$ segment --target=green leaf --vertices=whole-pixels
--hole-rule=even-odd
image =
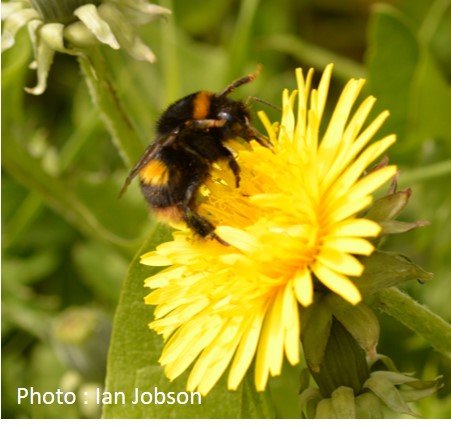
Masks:
[[[370,86],[370,92],[378,98],[379,104],[390,111],[391,116],[385,128],[397,134],[399,138],[404,143],[397,150],[409,150],[413,153],[425,140],[451,141],[451,129],[448,123],[448,119],[451,114],[451,90],[427,46],[422,43],[407,19],[403,14],[390,6],[381,5],[376,8],[369,25],[369,49],[367,58],[368,74]]]
[[[155,247],[157,243],[168,240],[167,228],[160,227],[155,229],[150,238],[139,251],[131,264],[123,287],[114,322],[107,368],[106,389],[110,392],[125,392],[126,400],[125,405],[104,405],[103,418],[254,418],[273,417],[274,413],[268,392],[256,393],[251,374],[245,378],[237,391],[231,392],[226,389],[226,378],[223,377],[210,393],[202,399],[202,405],[179,405],[132,404],[131,400],[137,387],[142,392],[153,392],[155,387],[161,392],[185,392],[188,372],[171,382],[166,378],[162,369],[158,362],[162,347],[162,338],[148,328],[148,324],[152,319],[153,308],[144,304],[143,298],[149,291],[143,287],[144,279],[156,272],[156,268],[150,268],[139,263],[140,256]]]
[[[364,387],[374,392],[374,394],[380,398],[387,406],[396,412],[403,413],[411,415],[415,415],[404,401],[402,397],[397,389],[388,379],[381,377],[376,378],[372,376],[365,382]]]
[[[150,221],[148,212],[145,201],[140,195],[135,199],[131,191],[126,193],[123,197],[119,198],[118,193],[123,181],[112,177],[108,177],[101,179],[87,175],[80,178],[75,185],[74,192],[81,203],[89,208],[90,211],[97,221],[106,229],[113,234],[124,239],[134,239],[141,236],[143,231],[143,227]]]
[[[155,273],[156,269],[150,269],[139,263],[141,255],[155,246],[157,242],[165,240],[168,236],[167,230],[162,227],[154,229],[149,239],[135,257],[130,266],[123,286],[113,325],[107,368],[106,389],[111,392],[123,392],[130,397],[135,386],[135,378],[140,370],[156,365],[158,354],[162,347],[161,339],[149,330],[147,326],[152,317],[152,311],[143,301],[146,291],[143,285],[145,278]],[[103,416],[109,418],[121,417],[126,418],[140,417],[140,405],[128,405],[122,406],[103,406]]]
[[[143,222],[145,211],[137,209],[125,202],[126,198],[121,201],[116,198],[120,186],[111,179],[98,183],[86,181],[80,181],[75,189],[71,183],[61,179],[57,179],[46,172],[38,158],[34,158],[20,142],[11,134],[8,144],[3,144],[2,151],[3,163],[6,169],[18,182],[39,194],[45,201],[49,205],[77,229],[86,234],[112,242],[118,245],[129,245],[134,242],[129,239],[138,238],[141,231],[135,225]]]
[[[353,281],[358,287],[367,302],[372,302],[376,293],[387,288],[392,287],[409,280],[417,280],[422,282],[432,279],[432,274],[425,271],[401,254],[381,251],[375,251],[371,256],[360,259],[366,268],[360,277],[353,278]],[[335,294],[330,294],[324,299],[330,311],[332,306],[337,312],[344,312],[350,308],[350,304]],[[305,326],[303,326],[303,331],[305,330]]]
[[[237,392],[242,394],[241,413],[238,417],[243,418],[269,418],[267,419],[275,418],[275,412],[273,403],[269,392],[258,392],[256,391],[253,379],[253,373],[252,375],[248,373],[244,379],[239,391]],[[231,394],[231,392],[224,391],[224,388],[218,392],[218,397],[222,399],[221,395]],[[218,405],[223,405],[220,401]]]
[[[407,141],[412,148],[417,147],[419,142],[423,142],[429,139],[441,142],[447,141],[448,145],[451,141],[451,128],[449,125],[449,118],[451,114],[451,86],[447,83],[443,74],[437,65],[435,60],[429,51],[422,51],[420,61],[417,65],[416,74],[414,82],[412,102],[409,119],[408,137]]]
[[[409,109],[409,102],[411,98],[411,86],[415,73],[415,67],[419,60],[420,53],[418,45],[412,30],[400,12],[388,5],[380,5],[372,15],[369,25],[369,50],[367,58],[368,79],[371,93],[378,98],[378,104],[389,110],[391,115],[388,123],[389,131],[395,132],[402,141],[405,134]]]
[[[177,23],[178,27],[188,31],[191,34],[202,36],[202,33],[208,33],[217,29],[222,24],[224,16],[230,4],[227,0],[217,0],[214,2],[205,2],[205,0],[192,0],[189,2],[177,2],[173,4],[174,15],[177,16]]]
[[[303,390],[307,388],[311,378],[308,370],[306,367],[301,374],[301,362],[300,364],[293,366],[288,363],[284,363],[282,367],[282,371],[280,375],[270,378],[268,383],[271,396],[271,405],[273,405],[275,409],[276,417],[286,419],[299,418],[301,411],[301,403],[299,398],[299,394]]]
[[[425,271],[415,264],[405,256],[396,253],[380,251],[375,251],[370,257],[361,259],[365,267],[364,273],[361,276],[354,279],[353,280],[365,297],[369,297],[376,292],[389,287],[395,286],[403,282],[410,280],[417,280],[422,282],[432,279],[432,274]]]

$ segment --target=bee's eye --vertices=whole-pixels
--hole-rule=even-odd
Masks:
[[[218,114],[218,118],[230,122],[234,121],[234,118],[230,112],[224,111],[220,111]]]

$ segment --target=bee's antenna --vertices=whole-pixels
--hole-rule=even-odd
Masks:
[[[238,79],[234,81],[223,90],[219,95],[220,97],[228,95],[238,87],[251,82],[257,78],[260,73],[262,67],[259,63],[255,72],[247,75]]]
[[[281,112],[282,111],[280,107],[278,107],[271,103],[258,97],[253,96],[249,96],[246,101],[246,105],[249,105],[252,101],[256,101],[271,107],[279,112]]]

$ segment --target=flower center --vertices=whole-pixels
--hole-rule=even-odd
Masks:
[[[100,0],[30,0],[34,9],[38,11],[42,18],[46,22],[57,22],[63,24],[68,24],[75,21],[77,19],[73,12],[79,7],[86,4],[100,5]]]

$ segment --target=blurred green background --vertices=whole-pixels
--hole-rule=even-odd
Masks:
[[[174,11],[171,18],[140,27],[140,34],[159,59],[155,66],[135,61],[122,52],[102,47],[120,98],[146,141],[151,141],[156,120],[168,103],[199,89],[219,90],[234,79],[263,65],[261,76],[251,85],[241,88],[235,97],[253,95],[278,105],[282,88],[294,88],[293,68],[317,67],[316,77],[327,63],[336,62],[331,97],[336,97],[348,77],[367,77],[365,93],[377,96],[376,110],[389,109],[392,113],[382,133],[397,132],[399,142],[389,151],[390,160],[400,166],[400,188],[411,187],[414,193],[402,220],[427,219],[432,225],[389,239],[383,248],[402,252],[436,276],[428,284],[407,283],[403,288],[446,320],[451,320],[451,191],[451,93],[451,0],[393,0],[379,3],[369,0],[191,0],[160,1]],[[152,227],[151,220],[136,183],[121,200],[116,197],[127,172],[93,104],[75,58],[58,54],[52,67],[46,93],[37,97],[25,93],[22,87],[35,85],[35,73],[27,68],[33,57],[26,30],[21,30],[14,47],[3,54],[2,73],[2,224],[3,228],[2,309],[2,416],[9,418],[99,417],[99,406],[17,405],[17,387],[33,386],[43,391],[63,387],[81,392],[97,385],[102,385],[111,323],[128,265]],[[416,372],[417,377],[427,379],[443,373],[446,387],[414,408],[425,418],[451,418],[451,362],[393,319],[382,317],[382,334],[379,351],[390,356],[402,372]],[[277,415],[281,417],[297,416],[287,399],[278,399]],[[283,379],[273,381],[273,388],[284,387]],[[264,108],[274,120],[278,113]],[[254,103],[254,112],[263,107]]]

